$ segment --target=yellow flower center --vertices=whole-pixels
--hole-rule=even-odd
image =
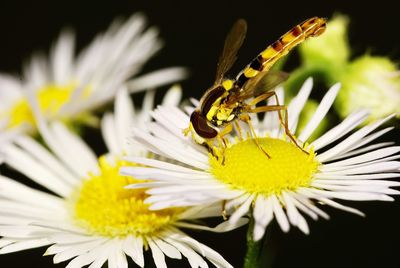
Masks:
[[[119,168],[122,166],[128,166],[133,164],[121,161],[111,166],[103,156],[99,159],[101,173],[96,175],[91,174],[89,178],[83,182],[81,189],[72,197],[74,208],[74,215],[77,224],[94,234],[111,237],[124,237],[128,235],[140,236],[144,237],[154,235],[164,230],[176,221],[177,221],[179,213],[184,210],[178,208],[153,211],[148,210],[149,205],[143,203],[144,199],[148,196],[143,189],[125,189],[124,187],[138,182],[135,178],[119,175]]]
[[[72,94],[77,87],[77,82],[70,82],[70,83],[63,85],[50,84],[41,88],[37,92],[37,98],[40,110],[46,117],[52,117],[56,116],[61,107],[70,100]],[[8,123],[7,127],[12,128],[17,127],[23,124],[26,124],[32,127],[35,127],[35,120],[29,103],[26,98],[21,98],[20,100],[16,101],[8,111],[4,113],[0,114],[0,118],[8,118]],[[85,98],[89,96],[91,90],[91,86],[87,86],[83,92],[82,97]]]
[[[234,189],[244,190],[249,193],[260,194],[267,196],[274,194],[279,194],[283,191],[288,190],[295,190],[300,187],[306,187],[310,185],[313,175],[317,170],[319,163],[315,158],[315,153],[311,150],[308,155],[293,144],[280,139],[268,138],[259,138],[259,144],[272,158],[268,158],[257,146],[253,139],[248,139],[237,143],[226,149],[224,153],[224,161],[218,160],[214,157],[210,156],[209,160],[211,168],[211,173],[219,180],[229,185]]]

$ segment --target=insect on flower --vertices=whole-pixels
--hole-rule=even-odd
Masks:
[[[218,62],[215,82],[212,87],[207,90],[201,98],[199,107],[191,114],[189,127],[184,130],[185,135],[191,133],[193,139],[198,143],[204,145],[212,152],[213,144],[216,137],[222,146],[227,146],[223,137],[233,129],[233,123],[240,134],[240,128],[237,119],[247,123],[257,145],[269,158],[268,154],[259,144],[254,129],[251,124],[249,114],[262,112],[277,111],[279,116],[279,120],[283,127],[287,136],[302,150],[289,130],[287,119],[287,107],[279,104],[274,88],[287,79],[287,74],[270,70],[273,65],[293,48],[309,37],[321,36],[326,27],[326,19],[317,17],[313,17],[297,25],[275,42],[264,50],[255,58],[239,73],[235,79],[225,79],[225,73],[231,68],[237,57],[237,53],[244,40],[247,29],[247,24],[245,20],[241,19],[236,22],[227,36],[222,53]],[[256,106],[271,97],[275,97],[276,105]]]

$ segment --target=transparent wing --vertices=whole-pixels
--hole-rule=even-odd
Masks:
[[[246,35],[247,29],[247,22],[243,19],[239,19],[233,26],[227,36],[225,41],[223,50],[218,62],[217,67],[216,75],[215,84],[221,83],[225,73],[230,69],[237,58],[237,53],[243,43]]]
[[[233,103],[239,101],[247,99],[253,97],[255,97],[261,94],[275,89],[277,86],[286,81],[289,75],[285,72],[277,71],[269,70],[271,71],[262,72],[253,78],[249,80],[244,84],[242,88],[237,91],[237,93],[228,101]]]

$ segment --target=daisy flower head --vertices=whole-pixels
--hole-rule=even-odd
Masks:
[[[234,223],[250,211],[254,220],[253,239],[258,240],[262,238],[269,223],[275,218],[283,232],[287,232],[292,224],[305,233],[309,234],[309,228],[303,214],[315,220],[321,217],[326,219],[330,218],[321,208],[321,204],[360,215],[364,214],[357,209],[341,204],[336,200],[367,201],[373,200],[392,201],[391,195],[400,193],[391,187],[400,185],[400,183],[389,179],[400,176],[399,147],[389,142],[370,144],[375,139],[392,129],[391,127],[375,131],[380,126],[392,117],[387,117],[349,134],[368,117],[368,112],[361,110],[353,113],[340,123],[310,143],[306,142],[329,110],[340,88],[339,84],[332,86],[321,101],[315,113],[300,133],[296,133],[296,129],[300,113],[310,94],[313,84],[312,79],[308,79],[288,106],[288,125],[290,132],[296,134],[295,139],[304,151],[300,150],[284,133],[276,112],[267,112],[262,120],[253,115],[252,124],[260,147],[256,143],[247,124],[240,124],[241,131],[235,130],[225,137],[226,147],[222,152],[222,157],[193,142],[192,138],[181,133],[189,126],[189,114],[194,110],[191,106],[185,112],[176,108],[160,106],[153,112],[154,123],[149,126],[149,131],[135,129],[135,139],[154,153],[162,156],[165,161],[135,157],[130,158],[133,162],[147,166],[125,167],[121,169],[122,174],[145,180],[140,184],[131,185],[131,188],[145,187],[150,197],[145,200],[151,204],[150,209],[162,209],[173,206],[206,204],[224,200],[227,209],[236,208],[228,221]],[[283,89],[277,89],[279,102],[284,103]],[[275,98],[269,98],[268,105],[275,105]],[[260,148],[269,154],[270,159]]]
[[[79,122],[95,124],[97,120],[90,112],[113,99],[117,89],[126,82],[131,93],[150,87],[154,87],[180,79],[185,76],[185,71],[181,68],[169,68],[161,70],[130,80],[141,71],[143,66],[162,46],[155,28],[147,28],[144,16],[140,14],[136,14],[125,20],[116,20],[107,31],[95,37],[92,43],[75,56],[75,38],[73,33],[68,30],[62,32],[52,48],[49,57],[39,54],[34,55],[24,67],[21,78],[5,74],[0,74],[0,132],[7,132],[7,138],[13,138],[15,133],[35,133],[37,128],[27,95],[32,94],[36,96],[42,114],[48,120],[58,119],[67,122]]]
[[[142,111],[134,109],[129,99],[127,89],[122,89],[117,94],[115,102],[115,112],[105,115],[102,120],[102,131],[109,153],[97,158],[87,144],[58,121],[48,123],[38,116],[39,130],[49,150],[29,136],[20,136],[4,147],[4,162],[49,191],[47,192],[34,189],[5,176],[0,176],[0,242],[0,254],[51,245],[44,255],[54,255],[54,263],[70,260],[67,267],[101,267],[107,261],[110,268],[114,267],[123,268],[128,267],[128,255],[139,267],[144,267],[144,250],[150,250],[157,267],[166,267],[165,256],[176,259],[186,257],[192,267],[209,267],[205,259],[219,267],[232,267],[217,252],[190,237],[181,231],[181,227],[219,232],[228,231],[238,226],[223,223],[213,228],[190,221],[220,215],[220,205],[190,208],[172,208],[156,211],[148,210],[149,205],[143,201],[148,196],[144,190],[126,190],[125,186],[136,182],[135,178],[119,175],[119,168],[124,165],[136,165],[123,160],[123,156],[128,152],[133,155],[146,155],[146,151],[136,144],[129,142],[127,129],[131,124],[142,125],[147,121],[149,111],[152,107],[152,93],[148,90]],[[164,98],[164,105],[176,104],[180,98],[180,88],[172,88]],[[39,115],[39,108],[34,106],[35,113]],[[244,219],[239,225],[245,224]]]

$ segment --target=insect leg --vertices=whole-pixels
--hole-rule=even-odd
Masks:
[[[264,112],[277,111],[281,111],[287,108],[283,105],[265,105],[267,106],[262,106],[254,108],[246,109],[246,112],[249,113],[259,113]]]
[[[183,128],[182,133],[185,135],[183,136],[188,136],[188,135],[190,132],[190,128],[188,127],[184,129]]]
[[[308,154],[310,154],[301,147],[297,142],[297,141],[291,133],[288,126],[288,113],[287,108],[286,106],[284,110],[285,119],[284,124],[282,121],[281,123],[284,128],[285,133],[299,149],[301,149],[304,153]]]
[[[248,103],[249,106],[252,106],[258,104],[258,103],[267,99],[274,95],[276,96],[276,93],[273,91],[269,92],[267,92],[258,96]]]
[[[225,128],[217,134],[216,139],[205,139],[205,141],[201,144],[205,147],[206,147],[211,154],[218,159],[222,158],[221,162],[223,165],[225,160],[224,157],[225,150],[228,147],[229,141],[223,137],[230,133],[233,129],[233,128],[232,124],[227,124]],[[219,144],[215,144],[216,141]]]
[[[251,122],[250,116],[247,114],[241,114],[239,117],[239,119],[247,123],[250,129],[251,135],[252,135],[255,142],[258,148],[269,158],[271,158],[271,156],[263,149],[259,143],[258,138]]]
[[[221,203],[222,207],[221,213],[223,220],[227,221],[225,220],[229,219],[227,217],[226,205],[227,201],[226,200],[222,200],[222,205]]]
[[[288,124],[288,113],[287,106],[284,106],[284,109],[280,110],[284,112],[285,121],[282,120],[282,115],[280,111],[278,111],[278,115],[280,122],[284,129],[285,133],[292,141],[297,147],[307,154],[310,154],[302,148],[297,142],[297,141],[292,134],[289,129]],[[273,92],[277,105],[279,105],[279,100],[277,96],[276,92]]]
[[[265,105],[267,106],[255,107],[257,108],[247,110],[247,112],[252,113],[256,113],[274,111],[278,111],[279,115],[279,120],[284,129],[285,133],[296,146],[300,149],[307,154],[310,154],[302,148],[297,142],[293,135],[290,132],[288,125],[288,116],[287,107],[284,105]],[[285,116],[285,120],[282,119],[282,114],[281,116],[280,112],[283,111]]]
[[[239,123],[236,119],[234,122],[236,130],[237,130],[239,136],[239,140],[242,141],[243,141],[243,137],[241,128]]]

